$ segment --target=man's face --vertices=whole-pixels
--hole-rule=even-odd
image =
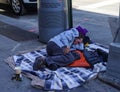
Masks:
[[[74,42],[72,43],[76,45],[77,44],[79,44],[83,42],[83,38],[75,38]]]

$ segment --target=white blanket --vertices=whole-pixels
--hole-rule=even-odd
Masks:
[[[88,69],[80,67],[62,67],[56,70],[57,71],[52,71],[46,68],[45,67],[45,71],[33,71],[33,70],[32,66],[34,62],[36,57],[44,55],[45,57],[46,53],[46,50],[44,49],[40,50],[37,50],[30,52],[22,54],[16,55],[13,56],[15,65],[18,66],[20,66],[23,72],[30,73],[34,75],[36,75],[41,79],[45,80],[44,89],[47,90],[62,90],[69,89],[80,86],[87,81],[91,79],[96,78],[97,74],[101,71],[105,71],[106,70],[106,66],[102,63],[99,63],[95,64],[93,69],[90,68]],[[90,50],[99,48],[104,50],[104,51],[108,52],[108,49],[105,48],[95,44],[91,44],[88,48]]]

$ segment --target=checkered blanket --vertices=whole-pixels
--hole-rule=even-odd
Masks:
[[[32,73],[34,75],[36,75],[41,79],[45,80],[44,89],[47,90],[60,90],[69,89],[80,86],[87,81],[91,79],[95,78],[100,71],[105,71],[106,69],[105,64],[101,63],[95,64],[93,69],[90,68],[88,69],[80,67],[62,67],[56,70],[57,71],[52,71],[46,68],[45,69],[44,71],[33,71],[33,67],[32,67],[36,57],[41,56],[46,56],[46,50],[44,49],[40,50],[37,50],[30,52],[22,54],[16,55],[13,56],[14,62],[16,66],[20,66],[23,72]],[[86,49],[90,49],[89,50],[95,49],[97,48],[102,49],[107,52],[108,52],[108,49],[105,48],[98,45],[92,44]]]

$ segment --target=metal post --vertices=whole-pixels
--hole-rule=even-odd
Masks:
[[[73,26],[73,22],[72,9],[72,0],[68,0],[68,14],[69,24],[69,28],[72,28]]]
[[[68,15],[70,14],[67,14],[69,9],[67,6],[67,2],[64,2],[67,0],[37,0],[39,1],[38,4],[38,18],[39,34],[39,40],[42,42],[47,43],[50,39],[51,38],[58,34],[62,32],[69,28],[69,24],[66,23],[70,23],[68,21]],[[68,28],[67,27],[68,25]]]
[[[112,33],[115,34],[114,37],[115,35],[113,43],[110,44],[109,55],[107,65],[107,71],[106,72],[99,75],[99,79],[100,79],[105,82],[110,84],[120,89],[120,68],[119,70],[120,64],[120,4],[119,7],[119,21],[115,21],[117,22],[113,21],[115,20],[111,21],[111,24],[114,23],[112,24],[114,25],[110,25],[114,32]]]
[[[119,5],[119,17],[118,24],[118,28],[115,35],[113,42],[119,42],[120,44],[120,35],[119,37],[120,31],[120,3]]]
[[[72,0],[38,0],[38,18],[39,34],[39,40],[42,42],[46,43],[50,40],[49,39],[62,32],[66,30],[67,29],[72,28]]]

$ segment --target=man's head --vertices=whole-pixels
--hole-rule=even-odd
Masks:
[[[82,27],[79,26],[75,28],[78,30],[79,34],[79,36],[75,38],[73,44],[79,44],[83,42],[83,38],[85,37],[87,32],[89,32],[87,30],[82,28]]]
[[[76,44],[74,45],[79,44],[83,42],[83,38],[77,37],[74,39],[73,45],[74,44]]]
[[[78,26],[78,27],[75,28],[78,30],[80,37],[81,35],[85,36],[88,31],[87,30],[82,28],[83,27]]]

